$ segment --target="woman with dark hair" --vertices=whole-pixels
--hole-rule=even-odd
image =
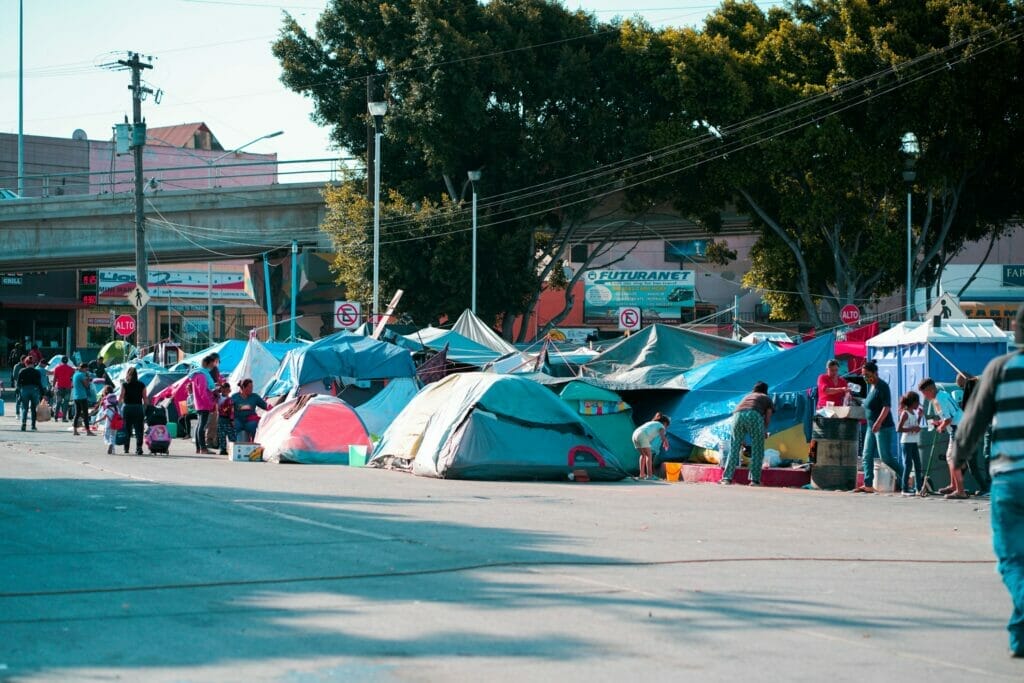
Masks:
[[[768,394],[768,385],[760,380],[754,386],[752,392],[746,395],[737,406],[733,413],[731,441],[724,472],[720,484],[731,484],[733,476],[740,460],[740,450],[745,438],[749,436],[751,443],[751,455],[748,476],[750,486],[760,486],[761,471],[764,454],[765,439],[774,407]]]
[[[209,369],[213,364],[213,358],[209,355],[203,358],[200,368],[192,371],[189,377],[196,412],[200,420],[195,431],[196,454],[211,454],[206,439],[206,432],[211,411],[217,409],[214,394],[215,384]]]
[[[234,427],[236,437],[241,441],[254,441],[260,418],[256,409],[269,410],[268,404],[257,394],[253,392],[253,380],[248,378],[242,380],[239,386],[240,390],[231,397],[233,403]]]
[[[123,416],[124,426],[127,436],[123,446],[125,455],[129,453],[133,432],[136,439],[136,455],[142,455],[143,451],[144,424],[146,396],[146,385],[139,380],[137,368],[133,366],[128,368],[120,393],[119,402],[123,407]]]

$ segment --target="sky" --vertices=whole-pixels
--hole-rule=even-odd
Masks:
[[[285,9],[310,30],[325,4],[324,0],[144,0],[132,4],[108,0],[24,0],[24,134],[68,137],[79,127],[92,139],[110,139],[111,127],[131,112],[128,72],[105,69],[101,65],[124,57],[129,50],[154,57],[154,68],[144,73],[145,82],[164,93],[160,104],[145,100],[142,109],[150,127],[205,121],[227,150],[237,148],[273,131],[284,130],[284,135],[248,146],[247,151],[264,153],[277,152],[282,160],[339,157],[339,152],[330,147],[327,130],[310,121],[311,101],[286,89],[279,81],[280,67],[270,51]],[[639,0],[640,8],[630,8],[625,0],[566,0],[566,6],[594,11],[601,20],[640,14],[654,25],[696,25],[717,5],[709,0]],[[18,132],[18,0],[0,0],[0,132]],[[327,163],[302,166],[306,170],[326,170]],[[297,176],[296,181],[316,179]]]

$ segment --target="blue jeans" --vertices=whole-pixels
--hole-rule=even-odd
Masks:
[[[30,419],[32,428],[36,429],[36,409],[41,399],[41,393],[38,387],[34,386],[23,386],[20,391],[21,409],[21,425],[23,430],[26,426],[26,422]]]
[[[862,454],[864,479],[864,486],[873,486],[874,480],[874,462],[876,456],[880,457],[883,463],[890,467],[894,472],[901,472],[902,468],[901,464],[897,461],[892,452],[892,447],[895,431],[893,427],[886,427],[876,433],[870,432],[870,425],[868,425]]]
[[[909,478],[912,466],[914,471],[916,491],[920,492],[923,482],[919,443],[907,442],[901,443],[903,454],[901,482],[901,489],[906,492],[909,487]]]
[[[1013,611],[1008,625],[1010,649],[1019,655],[1024,655],[1024,469],[994,476],[991,489],[991,519],[994,551],[998,561],[998,569],[1011,596]]]

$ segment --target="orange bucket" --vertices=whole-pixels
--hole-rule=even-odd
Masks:
[[[670,482],[679,482],[682,468],[682,463],[677,463],[667,462],[664,463],[666,480]]]

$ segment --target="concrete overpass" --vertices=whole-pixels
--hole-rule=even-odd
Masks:
[[[330,249],[329,239],[318,230],[326,210],[321,194],[323,183],[290,184],[170,191],[160,190],[146,195],[147,247],[151,262],[160,264],[244,258],[287,246],[294,238],[305,248]],[[2,272],[126,266],[134,265],[134,204],[131,194],[67,196],[0,201],[0,229],[3,235],[0,266]]]

